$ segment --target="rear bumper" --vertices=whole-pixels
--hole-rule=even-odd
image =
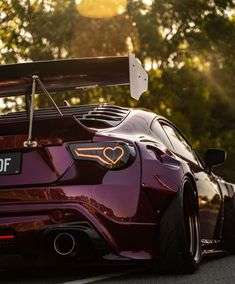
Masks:
[[[0,235],[4,236],[10,234],[14,236],[13,240],[0,240],[0,251],[4,254],[16,253],[27,256],[39,255],[52,256],[56,254],[53,248],[53,240],[56,234],[63,232],[69,232],[75,234],[79,241],[79,256],[86,255],[92,256],[104,255],[111,252],[112,248],[97,231],[91,224],[92,220],[95,224],[96,222],[87,209],[80,204],[72,203],[42,203],[26,204],[20,203],[22,204],[1,205],[0,230]],[[89,216],[90,218],[84,217]]]
[[[96,208],[81,202],[57,202],[23,203],[0,204],[0,236],[12,234],[15,238],[8,240],[0,240],[0,254],[18,254],[28,256],[57,256],[53,248],[53,240],[55,235],[61,232],[70,232],[77,237],[79,244],[76,256],[82,259],[109,258],[114,260],[118,259],[135,260],[148,260],[156,257],[156,253],[155,249],[156,243],[156,224],[152,223],[138,223],[123,221],[123,222],[114,220]]]

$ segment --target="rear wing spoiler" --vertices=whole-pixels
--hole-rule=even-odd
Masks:
[[[127,57],[103,57],[91,58],[69,59],[20,63],[16,64],[0,65],[0,98],[12,96],[27,95],[31,95],[33,78],[36,75],[41,81],[48,92],[56,92],[66,90],[96,86],[130,85],[130,93],[132,98],[138,100],[142,93],[148,90],[148,75],[139,62],[132,53]],[[37,94],[43,92],[41,88],[36,90]]]

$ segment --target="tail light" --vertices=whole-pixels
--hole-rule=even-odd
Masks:
[[[97,163],[103,167],[110,169],[120,169],[126,167],[131,164],[135,157],[135,150],[133,145],[128,144],[124,142],[102,142],[98,143],[83,143],[69,144],[69,148],[75,160],[86,160],[93,161]]]
[[[14,235],[0,235],[0,240],[12,240],[16,237]]]
[[[4,230],[1,229],[0,232],[0,249],[2,248],[16,245],[16,240],[15,236],[12,232],[8,232]]]

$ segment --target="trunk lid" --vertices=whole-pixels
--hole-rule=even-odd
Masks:
[[[18,119],[19,114],[15,114],[15,120],[13,115],[0,119],[0,187],[13,186],[32,185],[54,183],[60,178],[73,163],[73,159],[66,146],[66,141],[91,141],[94,135],[95,131],[88,128],[83,125],[73,116],[51,117],[43,117],[34,120],[33,133],[34,141],[37,141],[37,147],[31,148],[24,148],[24,142],[27,141],[28,125],[28,119]]]

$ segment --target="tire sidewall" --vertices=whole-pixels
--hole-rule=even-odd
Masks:
[[[196,192],[194,187],[191,181],[188,177],[184,177],[180,186],[178,193],[173,198],[164,212],[161,220],[160,229],[159,241],[160,247],[160,262],[161,266],[160,271],[164,273],[190,273],[194,272],[197,268],[200,262],[201,258],[201,249],[200,226],[198,216],[198,201]],[[198,227],[199,231],[198,230],[197,251],[197,259],[194,258],[190,250],[187,238],[187,234],[186,230],[184,214],[184,194],[186,193],[186,189],[190,197],[190,201],[192,196],[192,198],[196,216],[197,216]]]
[[[199,237],[201,235],[200,231],[200,227],[198,207],[198,201],[196,192],[193,187],[192,183],[188,177],[185,177],[182,182],[180,190],[178,196],[177,196],[179,200],[178,201],[180,208],[179,212],[175,216],[178,217],[177,223],[179,224],[178,229],[178,233],[182,241],[181,244],[182,251],[185,255],[192,263],[196,268],[199,264],[201,259],[201,238],[199,238],[199,256],[197,260],[196,261],[190,252],[190,250],[189,245],[187,240],[187,236],[186,229],[184,221],[184,203],[183,205],[184,195],[186,190],[190,190],[190,194],[192,194],[193,198],[194,207],[197,215],[199,228],[198,226],[199,233]]]

